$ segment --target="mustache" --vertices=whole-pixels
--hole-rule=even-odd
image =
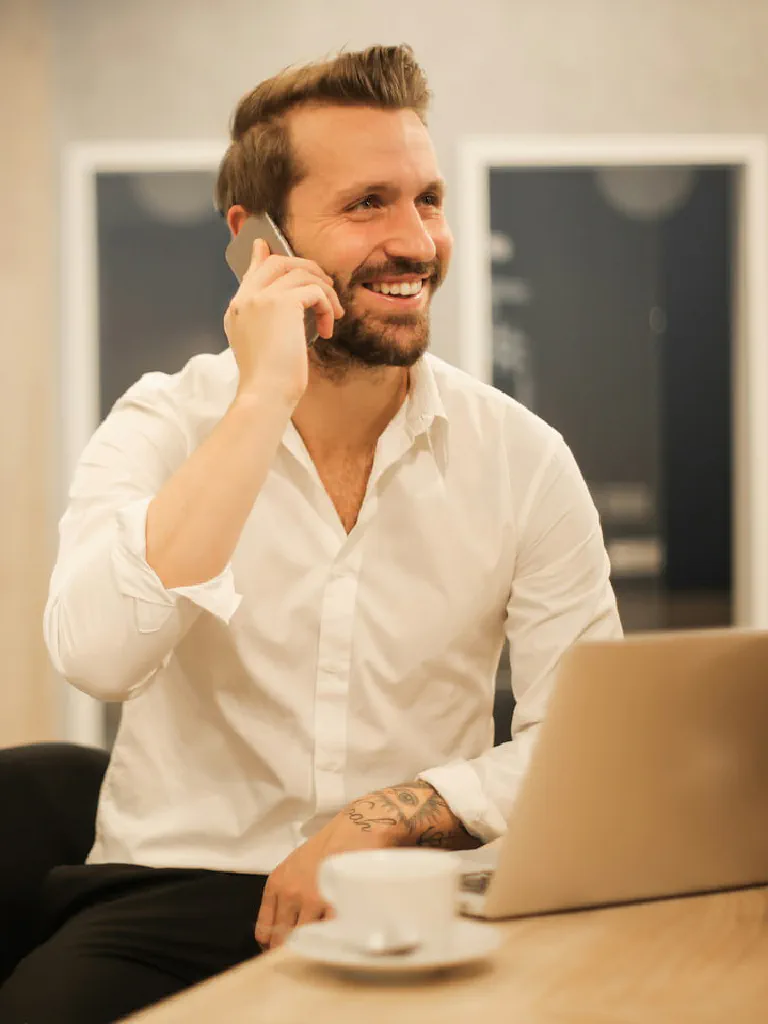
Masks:
[[[439,260],[434,260],[427,262],[415,261],[405,257],[393,257],[386,262],[376,266],[364,266],[355,271],[350,278],[349,287],[378,280],[384,277],[402,275],[416,275],[436,281],[441,280],[441,264]]]

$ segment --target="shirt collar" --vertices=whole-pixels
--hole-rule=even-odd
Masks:
[[[442,401],[433,369],[428,355],[423,355],[410,371],[410,388],[406,410],[406,421],[414,436],[430,430],[437,418],[447,422],[447,415]]]
[[[430,356],[426,354],[410,369],[410,388],[405,410],[405,420],[406,428],[412,439],[425,434],[427,442],[440,472],[445,473],[448,460],[448,418],[437,383]]]

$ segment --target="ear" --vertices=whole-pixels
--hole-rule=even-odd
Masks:
[[[234,205],[227,210],[226,219],[232,238],[237,236],[244,222],[247,218],[248,214],[244,207],[238,205]]]

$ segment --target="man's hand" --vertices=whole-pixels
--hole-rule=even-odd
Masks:
[[[265,949],[279,947],[293,927],[330,916],[331,910],[317,892],[317,876],[320,863],[333,854],[351,850],[376,849],[398,846],[426,846],[454,850],[471,848],[480,845],[480,841],[468,833],[436,790],[423,780],[378,790],[351,802],[314,836],[287,857],[270,875],[265,887],[255,931],[256,940]]]
[[[255,239],[250,265],[224,316],[225,332],[238,364],[239,380],[236,401],[248,402],[253,398],[262,403],[266,396],[279,396],[295,407],[306,389],[308,381],[308,362],[304,318],[305,309],[314,309],[319,333],[325,339],[332,337],[335,320],[341,318],[344,312],[334,288],[333,280],[315,262],[291,256],[271,255],[266,241]]]

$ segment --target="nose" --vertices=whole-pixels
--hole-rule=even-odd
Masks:
[[[390,222],[390,233],[384,247],[390,256],[409,258],[415,261],[427,262],[433,260],[436,254],[436,245],[417,207],[411,204],[407,204],[397,212]]]

